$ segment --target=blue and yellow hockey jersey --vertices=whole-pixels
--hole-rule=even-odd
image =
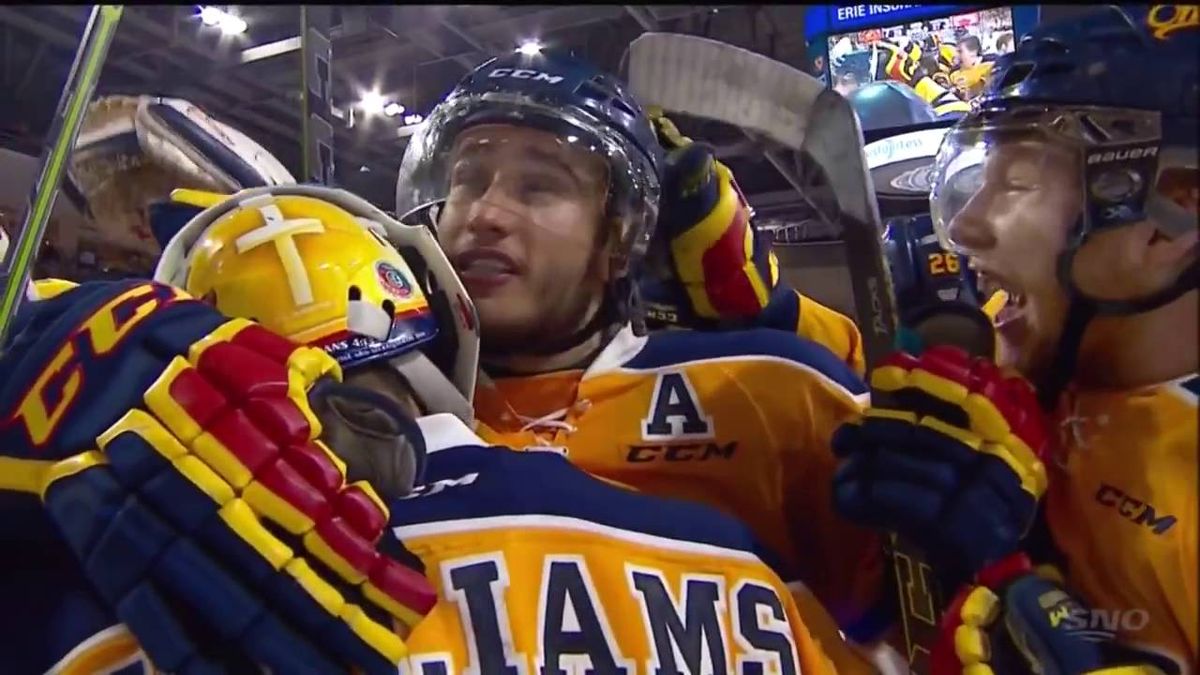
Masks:
[[[827,631],[818,639],[807,624],[832,625],[809,604],[802,613],[788,588],[763,560],[750,532],[735,520],[697,504],[645,496],[588,476],[554,451],[520,453],[484,446],[453,416],[439,415],[420,420],[431,448],[426,484],[416,494],[391,504],[392,526],[411,551],[420,557],[439,593],[437,605],[407,638],[410,654],[401,671],[417,675],[535,672],[540,666],[569,672],[571,664],[589,663],[600,672],[633,673],[662,672],[733,672],[739,663],[758,663],[774,673],[833,673],[832,658],[845,658],[844,649]],[[154,673],[131,636],[91,592],[69,553],[47,540],[42,547],[23,548],[24,572],[3,577],[0,601],[8,627],[0,636],[0,656],[10,673]]]
[[[782,561],[785,580],[804,582],[836,618],[846,634],[860,641],[875,640],[889,619],[884,611],[882,544],[877,534],[850,524],[833,512],[831,491],[836,459],[829,445],[834,428],[858,415],[867,397],[866,387],[843,361],[823,346],[783,331],[763,329],[725,332],[663,331],[639,338],[626,328],[616,336],[587,369],[498,378],[477,386],[475,405],[480,435],[489,442],[517,449],[551,447],[563,448],[571,462],[592,474],[658,496],[685,499],[716,508],[743,521]]]
[[[604,672],[638,673],[664,668],[730,670],[754,662],[773,672],[829,672],[841,646],[828,615],[808,600],[800,610],[791,590],[769,564],[749,529],[715,509],[692,503],[640,494],[588,475],[556,452],[515,452],[485,445],[451,417],[422,419],[431,452],[425,486],[414,496],[391,504],[392,528],[423,561],[439,595],[434,611],[407,636],[411,654],[403,668],[414,675],[435,675],[465,672],[530,672],[539,667],[568,671],[585,662]],[[34,496],[0,492],[5,550],[0,561],[0,670],[5,673],[132,673],[153,671],[133,639],[91,587]],[[71,299],[83,297],[89,306],[132,292],[135,282],[89,286],[55,297],[52,308],[71,322]],[[136,358],[122,371],[119,359],[110,359],[99,392],[151,375]],[[6,372],[7,385],[18,386],[17,375],[40,381],[46,366],[21,362]],[[72,420],[71,413],[56,417],[57,404],[49,400],[49,418]],[[216,314],[200,303],[188,304],[197,315]],[[151,302],[137,319],[151,321],[156,311]],[[168,296],[174,289],[154,287]]]

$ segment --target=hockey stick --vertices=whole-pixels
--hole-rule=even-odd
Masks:
[[[861,129],[848,102],[814,78],[787,65],[749,51],[709,39],[680,34],[646,33],[632,42],[626,55],[630,90],[642,104],[732,125],[809,159],[824,170],[835,204],[816,204],[809,194],[800,195],[821,217],[839,226],[845,243],[856,311],[869,367],[873,367],[896,348],[897,320],[890,275],[883,253],[881,220],[866,166]],[[936,634],[936,610],[942,606],[930,570],[919,553],[892,535],[886,554],[891,558],[899,597],[908,662],[914,672],[927,673],[928,647]],[[799,189],[802,183],[793,177],[788,180]]]
[[[91,99],[123,10],[122,5],[99,5],[94,7],[84,30],[79,48],[63,89],[42,155],[38,178],[28,198],[21,228],[17,233],[14,249],[6,260],[0,260],[0,285],[3,289],[0,299],[0,345],[4,344],[5,337],[30,277],[66,168],[68,158],[77,140],[87,106]]]

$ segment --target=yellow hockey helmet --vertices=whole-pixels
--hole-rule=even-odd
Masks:
[[[322,347],[346,369],[385,358],[407,378],[429,412],[451,412],[468,418],[478,359],[478,336],[474,310],[462,286],[431,234],[423,227],[401,225],[366,202],[345,191],[311,186],[279,186],[245,190],[229,197],[193,191],[177,191],[172,198],[206,208],[168,241],[155,274],[155,279],[181,287],[194,296],[211,301],[223,314],[251,319],[297,342]],[[448,377],[454,389],[453,395],[436,382]],[[404,249],[403,255],[389,240]]]

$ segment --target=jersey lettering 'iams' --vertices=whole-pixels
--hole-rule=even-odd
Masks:
[[[740,580],[730,586],[722,576],[683,575],[678,588],[672,588],[663,571],[643,566],[625,564],[626,592],[633,598],[641,616],[612,616],[608,612],[584,558],[570,555],[547,555],[542,563],[536,632],[537,654],[518,653],[514,648],[513,619],[506,602],[510,576],[502,552],[495,552],[445,561],[439,566],[444,596],[455,606],[466,635],[468,664],[454,664],[448,654],[413,654],[405,670],[412,675],[439,675],[452,672],[467,675],[567,675],[575,673],[600,673],[611,675],[703,673],[713,675],[752,673],[799,674],[797,648],[783,599],[768,584],[752,579]],[[650,658],[641,664],[623,652],[612,627],[615,622],[640,622],[650,648]]]

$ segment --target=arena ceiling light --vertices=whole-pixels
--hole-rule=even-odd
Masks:
[[[216,6],[200,6],[198,15],[202,23],[208,26],[219,28],[225,35],[235,35],[244,33],[248,27],[246,20]]]
[[[389,117],[394,117],[405,112],[405,108],[403,105],[393,102],[389,102],[382,108],[382,112]]]
[[[522,42],[515,51],[528,56],[533,56],[541,53],[544,46],[538,39],[529,39]]]
[[[358,105],[367,115],[377,115],[384,112],[389,103],[385,98],[376,91],[367,91],[363,93]]]

